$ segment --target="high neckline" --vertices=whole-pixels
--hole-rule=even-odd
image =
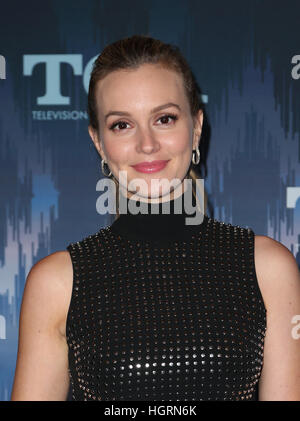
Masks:
[[[162,244],[191,239],[196,234],[202,231],[207,222],[208,217],[196,208],[196,198],[192,195],[187,197],[188,193],[185,192],[178,197],[162,203],[148,203],[144,202],[141,206],[141,202],[136,206],[143,210],[136,214],[129,213],[129,205],[130,199],[126,197],[126,208],[128,213],[121,213],[119,217],[113,223],[110,227],[112,233],[122,238],[142,242],[148,241]],[[192,209],[187,204],[192,196]],[[191,209],[195,210],[191,213]]]

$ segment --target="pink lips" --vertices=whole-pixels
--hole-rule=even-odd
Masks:
[[[147,173],[152,173],[157,172],[163,169],[167,164],[169,160],[155,160],[157,161],[147,162],[143,162],[132,166],[134,169],[140,172]]]

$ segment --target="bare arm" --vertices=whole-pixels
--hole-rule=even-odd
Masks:
[[[300,275],[297,263],[292,253],[282,244],[266,236],[255,236],[255,260],[257,276],[267,311],[267,326],[264,349],[264,360],[262,372],[259,384],[259,401],[300,401],[300,338],[295,337],[292,331],[295,326],[292,322],[292,318],[296,315],[300,315]]]
[[[43,401],[66,400],[69,387],[68,362],[68,350],[65,335],[65,324],[71,296],[72,280],[73,275],[71,260],[68,251],[59,251],[48,256],[36,263],[28,273],[22,301],[19,324],[19,337],[17,361],[11,400],[16,401]]]

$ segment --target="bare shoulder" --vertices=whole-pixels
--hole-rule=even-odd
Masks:
[[[23,302],[25,301],[34,308],[38,307],[37,311],[46,313],[53,324],[53,328],[58,329],[61,335],[65,336],[65,324],[72,291],[73,277],[73,270],[71,258],[69,252],[64,250],[55,252],[43,258],[33,265],[27,277],[24,292]]]
[[[285,246],[281,243],[267,236],[259,235],[255,235],[255,264],[257,279],[260,287],[267,311],[279,306],[281,302],[291,301],[294,294],[300,294],[300,275],[297,262],[292,252]]]
[[[32,267],[29,274],[36,274],[42,272],[46,272],[45,276],[48,272],[52,277],[55,273],[56,280],[61,281],[65,280],[65,276],[70,274],[72,271],[72,264],[69,252],[64,250],[60,251],[56,251],[41,259],[36,263]]]

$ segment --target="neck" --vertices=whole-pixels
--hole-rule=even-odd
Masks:
[[[141,241],[157,241],[161,243],[168,242],[173,242],[177,239],[189,238],[198,230],[202,228],[205,217],[197,208],[197,202],[192,192],[188,187],[182,194],[167,201],[162,201],[157,203],[149,202],[140,202],[123,196],[123,204],[119,218],[115,220],[111,227],[113,232],[123,237]],[[191,222],[191,219],[199,221]],[[189,217],[189,222],[186,221]]]

